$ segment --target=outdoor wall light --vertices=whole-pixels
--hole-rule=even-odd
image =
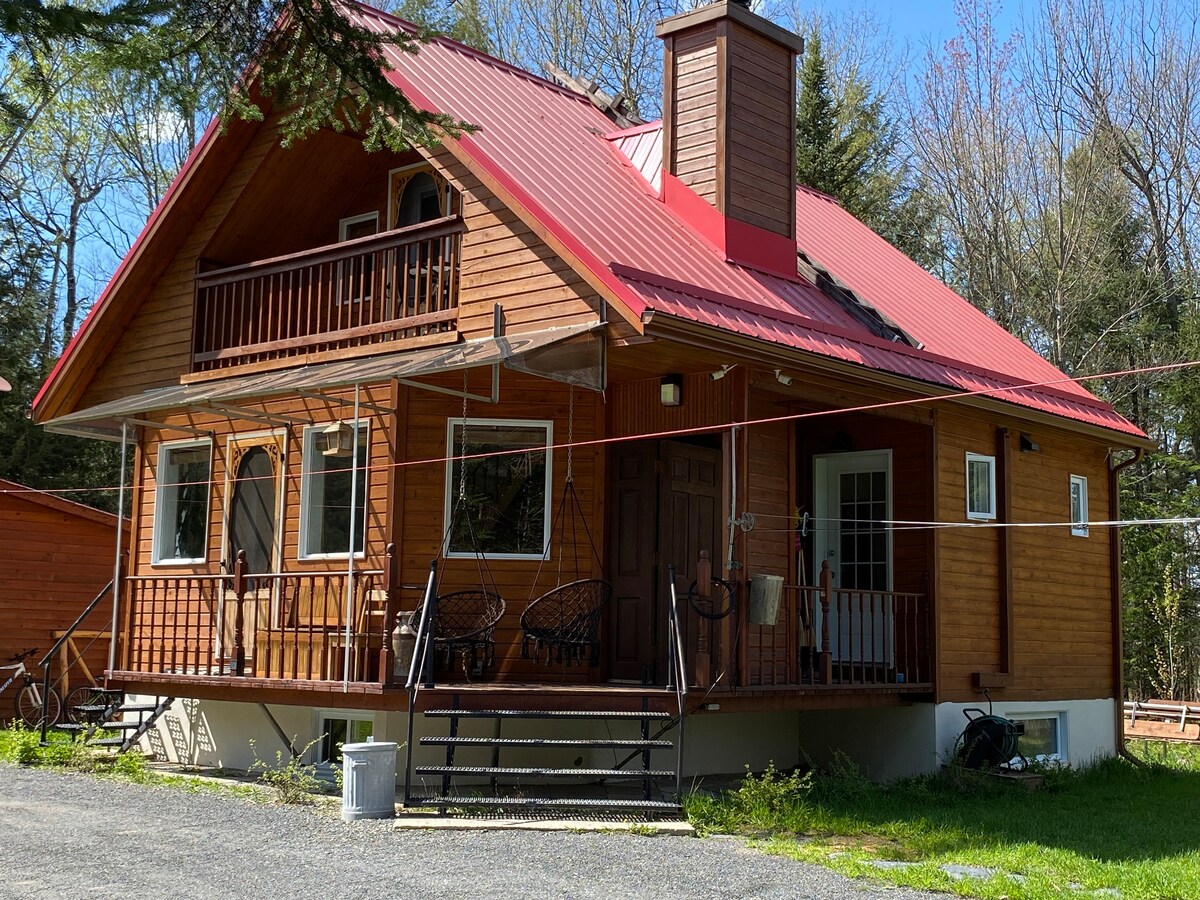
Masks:
[[[1036,452],[1040,450],[1040,445],[1033,440],[1030,435],[1021,432],[1019,442],[1019,447],[1021,452]]]
[[[677,407],[681,405],[682,399],[682,376],[677,374],[669,374],[660,379],[660,399],[663,406],[668,407]]]
[[[709,373],[709,378],[713,381],[720,381],[734,366],[731,364],[723,364],[720,369],[714,371]]]
[[[792,376],[784,374],[781,369],[776,368],[774,371],[775,379],[781,384],[785,386],[791,385],[794,380]]]
[[[333,423],[321,431],[317,436],[316,444],[317,448],[324,456],[343,457],[350,456],[353,451],[353,440],[354,430],[350,423],[339,421]]]

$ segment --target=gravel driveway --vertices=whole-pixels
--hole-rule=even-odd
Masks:
[[[882,887],[849,880],[823,869],[750,851],[733,839],[574,833],[394,831],[387,823],[365,822],[347,826],[332,812],[274,806],[225,795],[188,793],[177,788],[149,787],[0,765],[0,898],[66,897],[303,898],[317,897],[496,898],[511,900],[546,897],[615,900],[623,898],[826,898],[830,900],[944,900],[945,896]]]

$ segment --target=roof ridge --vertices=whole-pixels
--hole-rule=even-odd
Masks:
[[[576,101],[582,100],[587,106],[594,108],[590,100],[553,80],[529,71],[456,39],[444,34],[438,34],[428,42],[441,45],[449,49],[477,59],[494,67],[522,77],[542,87],[553,90]],[[396,15],[369,5],[361,0],[340,0],[343,4],[357,8],[365,16],[381,20],[398,29],[415,34],[420,30],[417,25]]]

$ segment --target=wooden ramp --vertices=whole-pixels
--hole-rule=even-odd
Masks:
[[[1125,701],[1124,706],[1125,738],[1174,741],[1200,743],[1200,704],[1189,704],[1181,701],[1153,700],[1142,701]]]

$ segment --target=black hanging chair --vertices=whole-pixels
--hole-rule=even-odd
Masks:
[[[581,525],[599,569],[603,568],[573,482],[573,433],[574,389],[572,385],[569,401],[567,463],[564,490],[550,530],[550,540],[544,550],[531,589],[531,597],[519,620],[523,632],[522,657],[544,657],[544,663],[581,664],[586,659],[589,666],[599,665],[600,633],[604,612],[613,595],[612,584],[603,578],[582,578],[578,550],[574,554],[574,580],[563,584],[562,577],[563,552],[567,542],[567,519],[571,518],[570,547],[577,548],[577,523]],[[556,531],[558,548],[558,586],[534,598],[544,562],[548,559]]]

